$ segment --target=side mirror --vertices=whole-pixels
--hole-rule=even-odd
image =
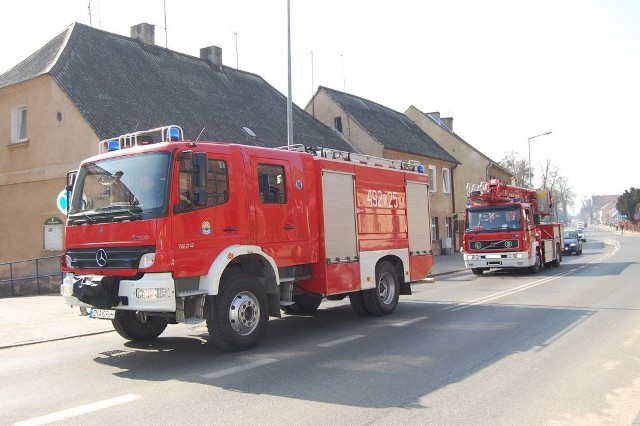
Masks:
[[[208,174],[208,162],[206,153],[193,153],[193,171],[194,187],[199,188],[206,188],[207,184]]]

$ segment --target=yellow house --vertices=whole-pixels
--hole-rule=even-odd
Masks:
[[[467,183],[478,184],[482,181],[487,181],[494,178],[510,183],[513,177],[513,173],[488,157],[468,143],[453,131],[453,117],[442,118],[439,112],[424,113],[414,106],[410,106],[405,113],[418,127],[430,136],[443,148],[449,153],[457,158],[461,163],[456,169],[453,178],[455,223],[455,247],[460,247],[463,220],[467,199],[466,189]]]

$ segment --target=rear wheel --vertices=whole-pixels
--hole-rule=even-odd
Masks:
[[[230,351],[239,351],[248,349],[256,345],[264,336],[267,330],[268,314],[268,302],[266,293],[261,283],[251,277],[243,275],[238,275],[223,284],[219,294],[213,298],[213,318],[207,320],[207,326],[212,343],[221,350]]]
[[[168,323],[166,319],[162,317],[147,316],[145,313],[139,312],[118,310],[112,322],[114,328],[119,335],[128,340],[134,342],[143,341],[147,341],[155,339],[166,329]]]
[[[399,298],[399,280],[396,270],[391,263],[384,261],[379,263],[376,269],[376,288],[361,292],[365,308],[370,315],[375,316],[379,316],[392,313],[396,309]]]
[[[362,295],[362,291],[358,291],[349,294],[349,298],[351,306],[354,311],[357,314],[361,316],[368,316],[369,314],[365,308]]]
[[[484,269],[480,268],[472,268],[471,270],[474,275],[479,276],[483,274]]]

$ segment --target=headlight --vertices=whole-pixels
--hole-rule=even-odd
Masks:
[[[139,266],[140,269],[145,269],[150,267],[154,265],[155,259],[155,253],[148,253],[144,255],[141,258]]]

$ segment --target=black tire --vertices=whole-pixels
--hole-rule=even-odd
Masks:
[[[352,309],[360,316],[369,316],[369,314],[365,308],[363,300],[361,291],[357,291],[349,294],[349,298]]]
[[[398,275],[396,270],[391,263],[384,261],[378,264],[376,268],[376,287],[362,292],[362,297],[366,311],[373,316],[380,316],[390,314],[397,308],[400,290]]]
[[[474,275],[479,276],[483,275],[484,268],[471,268],[471,270]]]
[[[219,349],[231,352],[244,350],[254,347],[266,335],[268,318],[268,300],[264,287],[254,278],[243,275],[236,275],[226,282],[222,284],[218,295],[213,297],[213,318],[206,320],[211,342]]]
[[[562,260],[562,255],[558,245],[556,248],[556,256],[554,260],[552,262],[552,266],[555,267],[559,267]]]
[[[315,295],[303,293],[304,294],[300,294],[294,295],[294,303],[291,305],[283,307],[284,311],[291,314],[312,314],[316,312],[321,303],[322,299],[321,297]]]
[[[168,323],[166,319],[162,317],[148,316],[146,314],[132,311],[117,310],[115,316],[112,320],[113,326],[117,333],[123,338],[133,342],[138,342],[154,340],[166,329]]]
[[[534,274],[539,272],[542,268],[542,262],[541,257],[539,252],[536,252],[536,256],[535,263],[533,266],[529,267],[529,271]]]

